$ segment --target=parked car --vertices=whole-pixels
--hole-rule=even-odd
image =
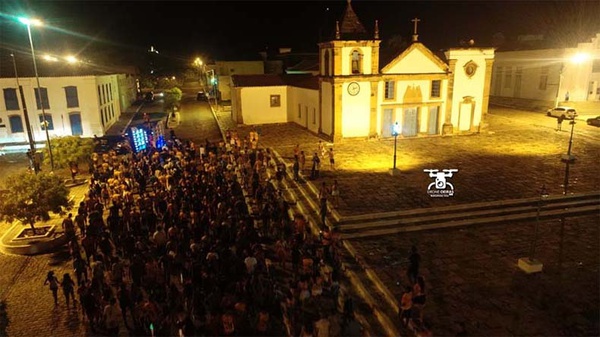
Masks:
[[[208,100],[208,95],[203,91],[199,91],[197,94],[197,101],[204,101]]]
[[[600,116],[598,116],[596,117],[587,119],[586,121],[588,125],[599,127],[600,127]]]
[[[575,109],[571,107],[560,106],[558,107],[552,108],[547,110],[547,116],[558,117],[562,116],[565,119],[574,119],[577,115],[577,113]]]

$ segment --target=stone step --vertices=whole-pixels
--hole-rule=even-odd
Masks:
[[[529,214],[537,212],[537,205],[531,205],[524,203],[511,206],[482,209],[475,208],[471,210],[468,209],[464,211],[447,213],[443,212],[432,212],[425,214],[420,214],[409,216],[399,216],[394,218],[358,223],[342,224],[338,227],[344,232],[352,232],[364,229],[371,229],[401,225],[411,225],[440,223],[452,221],[482,218],[490,218],[515,214]],[[586,198],[586,199],[551,203],[543,205],[541,210],[545,212],[552,209],[565,209],[599,204],[599,200],[594,198]]]

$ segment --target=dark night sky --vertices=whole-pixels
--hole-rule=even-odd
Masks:
[[[242,59],[268,47],[272,50],[282,47],[292,47],[294,51],[316,52],[320,34],[330,34],[346,7],[346,1],[327,2],[321,1],[150,1],[22,1],[0,0],[0,43],[3,48],[28,48],[26,28],[10,18],[24,12],[39,17],[46,23],[58,29],[44,28],[33,33],[37,49],[57,53],[68,51],[90,54],[115,50],[111,55],[142,55],[151,45],[173,60],[188,62],[196,54],[207,54],[217,58]],[[459,40],[474,38],[478,46],[492,46],[492,36],[500,31],[509,40],[514,40],[518,34],[545,34],[555,42],[573,45],[573,37],[589,39],[592,33],[600,31],[600,1],[508,1],[504,0],[436,1],[355,1],[351,4],[363,24],[372,33],[375,18],[379,20],[383,47],[392,36],[400,35],[409,41],[412,33],[411,17],[420,17],[419,32],[420,40],[433,50],[459,46]]]

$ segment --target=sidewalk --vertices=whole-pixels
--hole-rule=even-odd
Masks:
[[[144,102],[140,100],[135,102],[129,107],[124,111],[121,114],[119,118],[104,134],[108,136],[113,136],[122,135],[126,130],[136,113],[140,111],[144,105]]]

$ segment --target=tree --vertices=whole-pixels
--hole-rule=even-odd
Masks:
[[[35,222],[40,220],[45,221],[50,219],[49,213],[61,214],[64,210],[72,208],[72,201],[69,200],[69,191],[61,178],[53,174],[40,173],[36,175],[28,172],[10,176],[6,185],[6,189],[3,193],[0,199],[0,219],[10,222],[18,220],[25,224],[29,224],[35,232]]]
[[[182,97],[182,93],[181,89],[175,87],[164,91],[164,107],[167,111],[171,111],[173,112],[175,111],[175,107],[179,106],[179,102],[180,102]]]
[[[53,157],[55,168],[60,168],[69,167],[70,162],[78,163],[85,162],[87,158],[94,150],[94,143],[93,139],[76,136],[67,136],[52,138],[51,142]],[[49,163],[49,154],[46,148],[44,152],[44,163]]]

